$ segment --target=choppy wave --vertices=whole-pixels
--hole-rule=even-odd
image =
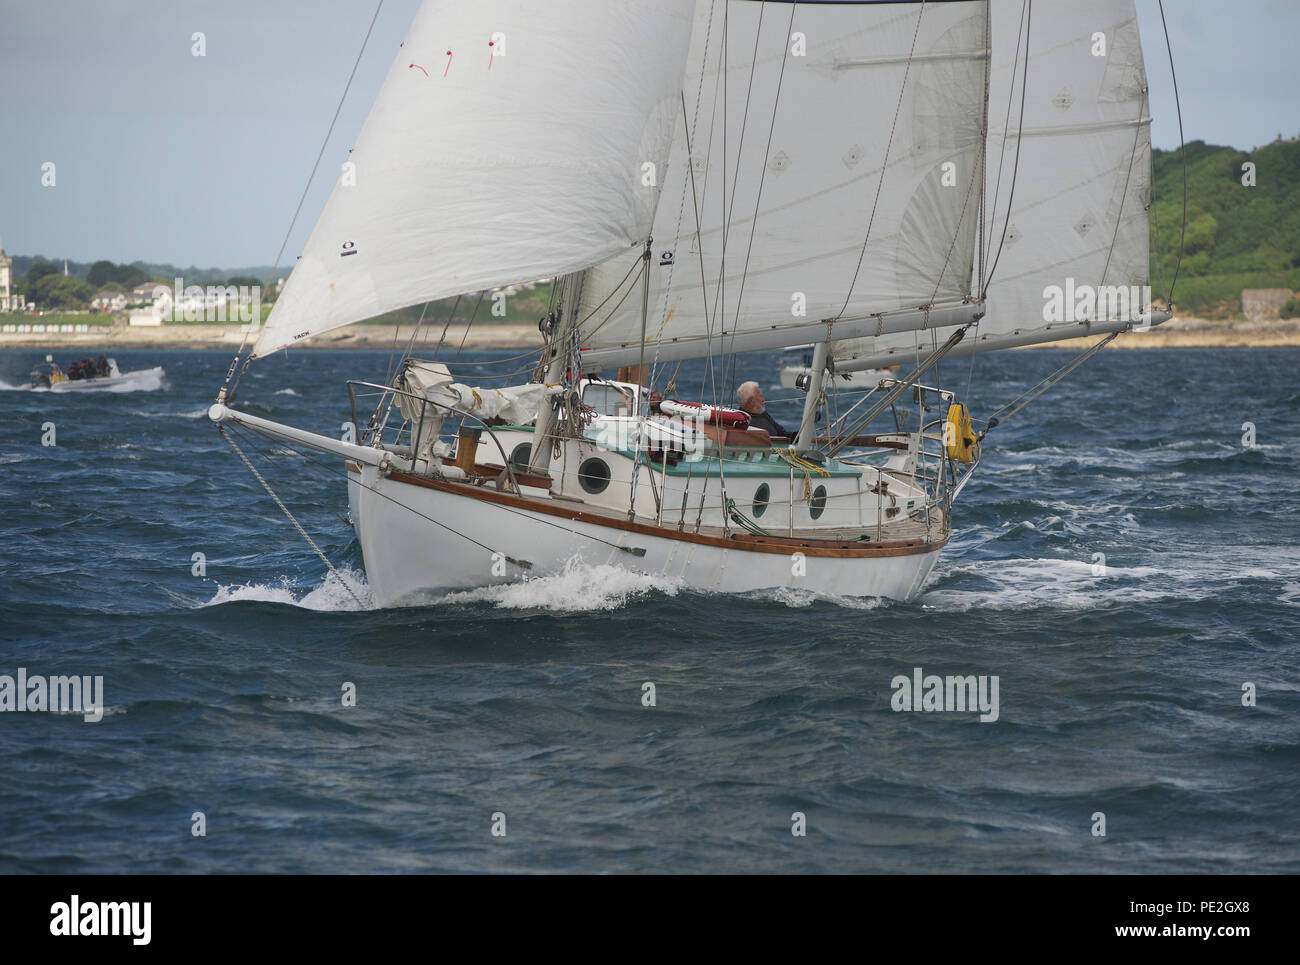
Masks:
[[[1171,579],[1173,575],[1153,566],[1120,567],[1066,559],[993,559],[941,565],[937,586],[921,594],[920,601],[927,608],[959,610],[978,609],[1028,609],[1042,607],[1069,609],[1088,609],[1120,603],[1136,603],[1180,596],[1198,598],[1205,594],[1186,583]],[[986,585],[977,589],[945,586],[950,582],[966,583],[972,578]]]
[[[0,798],[0,871],[170,873],[382,871],[918,872],[1061,873],[1296,873],[1300,842],[1292,816],[1300,784],[1300,684],[1295,680],[1300,597],[1300,448],[1241,451],[1239,425],[1250,412],[1267,446],[1295,437],[1297,350],[1105,352],[989,438],[983,465],[957,503],[954,536],[919,598],[909,603],[825,596],[800,588],[723,595],[609,566],[573,565],[558,575],[436,595],[411,607],[373,608],[354,532],[337,518],[348,506],[342,474],[250,447],[249,455],[344,576],[330,576],[205,418],[230,352],[118,352],[123,370],[166,364],[170,392],[76,400],[74,394],[2,396],[0,489],[14,511],[0,517],[0,639],[9,666],[104,675],[109,720],[92,726],[72,716],[6,720],[0,769],[25,776]],[[268,405],[325,426],[348,411],[347,378],[383,379],[391,353],[317,351],[259,359],[243,383]],[[894,713],[889,682],[919,666],[934,674],[1000,674],[1000,719],[984,724],[972,715]],[[976,414],[990,412],[1073,355],[1051,351],[980,356],[969,399]],[[221,849],[195,846],[182,820],[196,809],[245,842]],[[1125,847],[1096,847],[1087,819],[1097,809],[1117,817]],[[8,380],[23,383],[36,351],[4,353]],[[487,834],[484,818],[498,809],[509,813],[512,847]],[[771,378],[778,354],[747,356],[746,377]],[[685,362],[677,383],[704,385],[704,363]],[[808,839],[789,838],[789,814],[807,814]],[[681,805],[733,820],[683,822]],[[58,448],[39,445],[45,420],[58,423]],[[1259,686],[1259,707],[1241,705],[1241,681]],[[798,421],[797,405],[772,402],[779,422]],[[1233,392],[1199,391],[1206,370]],[[1150,406],[1115,386],[1149,385]]]
[[[537,609],[560,612],[580,612],[618,609],[637,599],[653,594],[675,596],[683,587],[682,581],[673,578],[638,573],[608,564],[590,565],[575,559],[568,561],[562,573],[450,593],[439,601],[448,604],[486,603],[498,608],[520,610]]]
[[[277,583],[255,583],[228,585],[219,585],[213,597],[201,606],[208,607],[240,602],[274,603],[318,611],[354,611],[360,609],[353,593],[369,608],[372,604],[368,586],[362,573],[345,566],[337,569],[342,581],[332,573],[328,573],[323,581],[315,587],[307,590],[292,586],[286,578]]]

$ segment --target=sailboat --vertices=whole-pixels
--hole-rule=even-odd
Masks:
[[[558,574],[576,560],[669,576],[701,591],[738,592],[777,587],[906,600],[920,592],[951,536],[954,503],[980,463],[983,430],[954,390],[933,383],[940,358],[1160,324],[1170,313],[1152,309],[1147,291],[1150,160],[1146,79],[1132,0],[1104,0],[1084,6],[1031,0],[803,4],[746,0],[557,0],[553,2],[425,0],[350,154],[353,177],[339,180],[251,353],[236,359],[209,415],[252,469],[232,430],[244,429],[339,458],[371,596],[380,607],[428,600],[441,591]],[[407,355],[388,382],[351,381],[352,439],[341,440],[238,410],[238,380],[250,362],[341,326],[406,306],[486,293],[542,276],[558,279],[530,377],[516,384],[467,385],[444,358]],[[789,439],[774,439],[734,405],[738,367],[749,352],[814,345],[802,417]],[[839,415],[835,373],[900,365]],[[681,363],[703,359],[706,375],[697,385],[678,384]],[[888,431],[863,431],[893,413]]]

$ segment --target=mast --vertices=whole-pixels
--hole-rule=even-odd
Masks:
[[[552,386],[564,381],[570,358],[569,347],[576,322],[577,306],[585,270],[564,276],[561,282],[560,320],[547,346],[551,354],[544,378],[546,386]],[[540,474],[548,473],[554,443],[558,437],[556,430],[558,422],[556,401],[547,396],[538,413],[528,471]]]

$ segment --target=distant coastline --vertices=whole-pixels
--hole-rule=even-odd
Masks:
[[[0,349],[58,349],[78,347],[112,349],[236,349],[245,338],[240,324],[194,324],[124,327],[92,326],[89,331],[64,333],[0,332]],[[357,324],[308,339],[294,349],[390,349],[396,344],[399,350],[405,348],[411,339],[411,325]],[[541,347],[542,340],[536,324],[484,323],[467,328],[463,325],[452,325],[446,329],[445,345],[478,349]],[[433,349],[443,335],[442,326],[426,327],[412,350]]]
[[[86,332],[50,333],[0,333],[0,350],[73,349],[235,349],[245,337],[238,324],[186,324],[155,327],[123,327],[93,326]],[[1300,346],[1300,319],[1265,321],[1223,321],[1181,316],[1148,331],[1128,333],[1115,340],[1109,348],[1270,347]],[[483,323],[469,327],[455,324],[446,330],[444,345],[474,349],[539,348],[543,342],[535,324]],[[357,324],[307,340],[295,349],[376,349],[405,348],[412,335],[411,325]],[[438,326],[423,332],[413,351],[433,350],[444,333]],[[1091,344],[1095,338],[1079,338],[1025,347],[1029,349],[1074,348]]]

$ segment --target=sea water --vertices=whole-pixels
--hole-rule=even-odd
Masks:
[[[982,465],[954,508],[955,535],[923,592],[909,604],[781,590],[720,597],[668,579],[575,560],[561,575],[445,595],[428,606],[380,610],[370,607],[338,461],[240,435],[246,452],[338,568],[330,574],[205,417],[230,360],[227,352],[115,352],[122,370],[164,366],[158,392],[39,394],[22,389],[42,352],[0,352],[0,632],[0,675],[103,677],[101,719],[53,708],[0,713],[0,872],[726,871],[755,872],[1300,872],[1300,518],[1300,349],[1108,350],[987,436]],[[240,387],[240,404],[256,414],[337,436],[351,418],[345,380],[386,378],[390,353],[302,350],[255,362]],[[944,362],[937,377],[984,417],[1073,356],[1050,349]],[[726,399],[738,378],[759,380],[779,421],[798,423],[798,399],[778,386],[779,353],[753,353],[734,374],[686,362],[675,375],[681,398]],[[923,698],[926,679],[997,679],[997,717]],[[529,368],[532,360],[497,351],[460,375],[468,381]]]

